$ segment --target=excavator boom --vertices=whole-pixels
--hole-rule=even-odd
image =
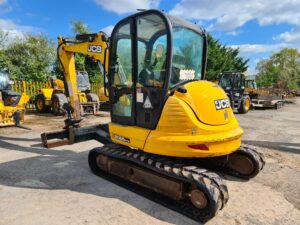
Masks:
[[[67,113],[68,117],[65,121],[65,126],[63,130],[59,131],[43,133],[41,136],[43,144],[47,147],[54,147],[69,144],[73,144],[77,139],[74,137],[80,136],[79,139],[84,140],[90,139],[94,137],[96,126],[90,129],[79,128],[79,124],[81,120],[80,106],[79,101],[75,63],[75,54],[78,53],[85,55],[91,58],[95,61],[99,63],[103,70],[104,79],[104,83],[106,78],[108,69],[109,45],[109,40],[106,34],[102,32],[91,34],[86,34],[78,35],[74,38],[66,38],[59,35],[58,39],[57,56],[59,60],[61,69],[64,74],[64,87],[68,100],[68,104],[63,106]],[[106,95],[105,91],[105,87],[102,95]]]
[[[66,92],[70,105],[73,109],[72,111],[74,120],[80,120],[80,109],[78,95],[76,75],[75,62],[75,54],[78,53],[91,57],[95,61],[100,62],[104,70],[105,76],[108,69],[108,60],[109,55],[108,48],[108,38],[106,34],[101,32],[94,34],[88,34],[78,35],[74,38],[65,38],[61,36],[58,37],[58,44],[57,53],[61,68],[64,73],[64,80]]]

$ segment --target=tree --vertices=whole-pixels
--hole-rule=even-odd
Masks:
[[[225,45],[223,45],[217,40],[212,37],[212,35],[208,34],[208,57],[207,62],[206,79],[209,80],[217,80],[220,78],[220,74],[225,71],[232,71],[245,72],[248,68],[247,64],[249,60],[241,57],[239,57],[239,49],[234,49]]]
[[[83,21],[79,20],[75,20],[71,21],[71,26],[73,33],[74,36],[78,34],[86,34],[91,33],[91,30],[89,28]],[[77,70],[80,71],[85,71],[86,69],[85,60],[86,62],[86,56],[85,56],[81,54],[76,54],[75,57],[75,65]]]
[[[1,69],[6,69],[10,75],[11,79],[14,79],[30,81],[43,81],[47,80],[50,74],[51,68],[53,65],[55,57],[55,48],[53,43],[43,35],[27,35],[21,39],[16,39],[10,43],[7,44],[0,52],[0,65]]]
[[[296,49],[289,48],[285,48],[280,51],[271,55],[268,59],[263,59],[259,61],[256,67],[257,71],[258,71],[257,80],[258,85],[263,86],[271,86],[276,83],[280,82],[283,84],[284,88],[293,89],[300,87],[300,52]]]
[[[7,31],[0,30],[0,50],[5,48],[8,38],[9,34]]]
[[[91,33],[91,30],[83,21],[79,20],[73,20],[72,22],[71,20],[71,25],[73,33],[76,34],[84,34]]]

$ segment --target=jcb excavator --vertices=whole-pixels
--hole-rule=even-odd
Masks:
[[[262,154],[247,146],[241,144],[243,129],[239,126],[231,108],[227,95],[218,85],[204,80],[207,55],[207,41],[205,31],[194,24],[182,20],[157,10],[147,10],[125,18],[116,25],[108,42],[102,33],[82,36],[78,38],[88,40],[92,43],[95,38],[102,38],[102,45],[85,44],[85,49],[101,56],[108,79],[107,87],[111,106],[111,123],[79,128],[80,117],[77,113],[76,84],[73,54],[60,60],[64,65],[70,103],[68,107],[69,116],[66,122],[66,130],[52,133],[42,133],[43,145],[50,147],[92,139],[96,139],[105,145],[91,150],[88,157],[89,166],[94,174],[99,175],[105,172],[122,178],[166,196],[174,200],[183,214],[201,221],[206,221],[213,217],[224,207],[228,200],[228,193],[226,185],[219,175],[212,170],[247,179],[256,176],[263,167],[265,162]],[[63,38],[62,43],[57,51],[68,51]],[[49,141],[56,138],[60,141]]]

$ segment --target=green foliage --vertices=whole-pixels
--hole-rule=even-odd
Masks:
[[[73,20],[72,22],[71,20],[71,25],[74,36],[78,34],[86,34],[91,32],[87,25],[82,21],[80,20]],[[85,62],[86,57],[84,55],[80,54],[76,54],[75,57],[75,64],[76,70],[81,71],[86,71],[86,67]]]
[[[298,50],[289,48],[285,48],[280,51],[271,55],[268,59],[264,59],[260,60],[256,67],[257,71],[258,71],[257,82],[258,85],[267,87],[271,86],[279,81],[283,83],[284,88],[295,89],[300,87],[300,54]]]
[[[53,43],[48,39],[44,36],[40,35],[28,35],[23,38],[17,39],[5,44],[5,47],[0,49],[0,69],[6,69],[10,75],[11,79],[23,80],[28,81],[43,81],[47,80],[50,74],[51,68],[53,66],[55,55],[55,48]]]
[[[71,20],[71,25],[73,33],[76,34],[86,34],[91,33],[91,30],[90,29],[83,21],[79,20],[73,20],[72,22]]]
[[[247,64],[249,60],[238,56],[239,52],[239,49],[234,49],[225,45],[222,45],[219,41],[219,40],[214,39],[209,33],[208,36],[208,53],[206,79],[209,80],[218,80],[220,76],[221,73],[225,71],[232,71],[245,72],[248,68]]]
[[[93,82],[103,82],[103,76],[101,75],[99,67],[97,62],[94,61],[90,58],[84,55],[80,54],[76,54],[75,57],[75,64],[76,70],[81,71],[86,71],[89,75],[90,81]],[[77,21],[71,21],[72,30],[74,34],[74,35],[81,34],[86,34],[91,33],[90,29],[84,22],[80,20],[75,20]]]

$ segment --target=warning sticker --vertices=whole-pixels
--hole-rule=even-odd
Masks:
[[[191,80],[195,78],[195,70],[186,70],[182,69],[181,71],[180,69],[180,80]]]
[[[143,105],[143,108],[148,109],[152,109],[152,105],[148,96],[147,96],[145,101]]]
[[[142,98],[144,97],[143,93],[136,93],[136,102],[143,103],[144,99]]]

